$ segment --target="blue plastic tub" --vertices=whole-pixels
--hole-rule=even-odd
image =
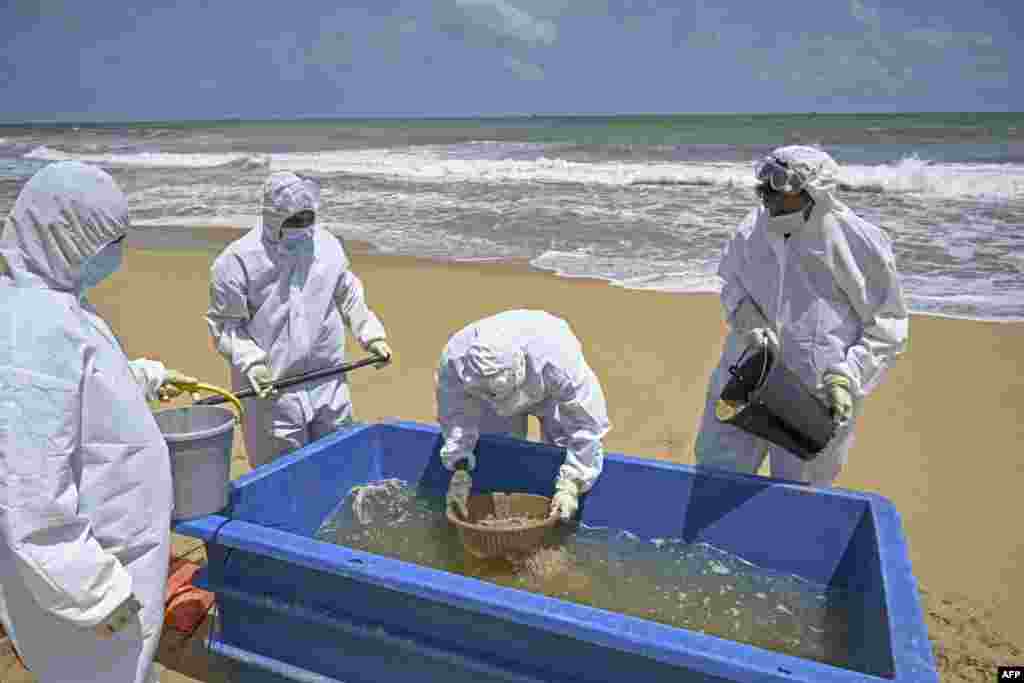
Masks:
[[[437,427],[401,422],[356,427],[325,438],[233,482],[228,512],[176,524],[176,532],[204,540],[209,558],[202,585],[217,594],[218,618],[209,648],[232,662],[240,681],[314,681],[354,683],[386,681],[558,681],[640,683],[697,681],[843,683],[889,680],[910,683],[939,683],[897,512],[887,500],[876,495],[821,489],[756,477],[705,472],[692,467],[608,454],[602,478],[582,501],[581,516],[586,524],[627,530],[643,538],[676,538],[707,543],[761,566],[854,591],[860,599],[850,606],[850,658],[857,671],[839,668],[637,618],[617,614],[313,540],[313,534],[354,484],[395,477],[444,493],[450,475],[439,464],[440,435]],[[549,496],[564,452],[549,446],[486,436],[479,442],[475,490],[520,490]]]

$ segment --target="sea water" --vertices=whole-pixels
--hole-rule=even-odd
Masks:
[[[481,561],[464,551],[456,529],[445,518],[442,495],[424,494],[405,483],[389,480],[354,489],[316,531],[316,539],[331,543],[554,598],[714,636],[840,667],[850,668],[844,605],[849,597],[843,591],[756,566],[735,555],[705,544],[688,544],[679,539],[645,540],[623,531],[566,524],[553,531],[542,547],[532,555]]]
[[[263,183],[270,172],[293,171],[315,175],[323,185],[318,223],[344,239],[371,242],[379,251],[443,260],[528,260],[534,267],[566,277],[600,278],[622,287],[670,292],[718,292],[722,284],[715,272],[725,244],[756,202],[753,162],[782,143],[819,144],[841,164],[839,198],[855,212],[885,230],[891,239],[907,305],[915,313],[1001,321],[1024,321],[1024,114],[1013,112],[986,113],[693,115],[590,117],[525,117],[440,120],[299,120],[0,126],[0,210],[6,212],[27,179],[49,161],[72,159],[109,168],[129,197],[135,230],[129,241],[151,248],[154,233],[183,234],[172,226],[229,226],[247,230],[257,223]]]

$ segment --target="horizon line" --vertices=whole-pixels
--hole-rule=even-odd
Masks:
[[[823,116],[827,117],[869,115],[966,115],[985,114],[1024,115],[1024,112],[995,110],[959,111],[945,110],[897,111],[852,111],[773,111],[751,112],[633,112],[607,113],[512,113],[490,114],[414,115],[390,114],[325,114],[245,118],[241,116],[229,116],[206,118],[156,119],[151,118],[97,119],[66,118],[60,119],[38,119],[15,121],[0,121],[0,127],[12,127],[42,125],[66,125],[97,126],[117,124],[236,123],[290,122],[311,121],[378,121],[387,120],[410,121],[466,121],[489,120],[580,119],[727,116]]]

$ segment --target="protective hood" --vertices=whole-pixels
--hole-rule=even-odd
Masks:
[[[264,238],[272,242],[280,242],[282,224],[289,218],[300,212],[308,210],[318,214],[320,199],[320,189],[316,181],[290,172],[274,172],[267,180],[264,185],[260,217]]]
[[[834,193],[838,186],[839,166],[825,151],[807,146],[793,145],[775,149],[771,155],[787,164],[789,168],[799,173],[804,182],[803,187],[818,205],[829,208],[838,203]]]
[[[507,331],[498,325],[482,326],[474,330],[474,339],[467,351],[460,379],[466,384],[477,384],[481,379],[495,375],[503,371],[517,371],[524,365],[525,359],[522,350],[508,342],[516,335],[511,331]]]
[[[12,278],[17,287],[43,287],[60,291],[75,292],[80,289],[82,265],[108,244],[125,235],[129,229],[128,201],[112,177],[101,169],[78,162],[68,161],[48,165],[33,176],[19,194],[0,234],[0,255],[6,263],[6,275]]]

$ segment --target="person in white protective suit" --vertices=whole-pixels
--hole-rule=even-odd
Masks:
[[[123,240],[129,228],[127,199],[107,172],[76,162],[60,162],[41,169],[24,186],[0,233],[0,442],[0,570],[5,624],[23,661],[41,683],[124,683],[157,680],[159,668],[153,661],[163,625],[173,499],[168,447],[145,401],[181,393],[172,383],[196,381],[153,360],[128,361],[115,334],[87,301],[84,292],[120,268]]]
[[[386,361],[392,357],[384,328],[378,317],[367,307],[362,281],[349,269],[349,260],[339,239],[316,223],[321,190],[315,180],[288,172],[274,172],[264,185],[259,224],[219,255],[211,269],[210,304],[206,320],[216,348],[230,364],[234,390],[250,387],[262,398],[247,399],[243,419],[243,431],[249,462],[254,469],[350,423],[353,418],[349,386],[345,375],[336,375],[276,391],[270,384],[275,380],[341,365],[345,362],[345,324],[363,348]]]
[[[581,344],[565,321],[543,311],[511,310],[474,322],[453,335],[443,350],[437,377],[438,418],[444,441],[440,454],[444,466],[453,473],[445,501],[465,517],[476,461],[474,450],[481,433],[503,434],[526,439],[529,414],[538,417],[544,442],[566,449],[566,456],[556,479],[551,508],[565,522],[577,515],[579,497],[590,490],[602,472],[604,454],[602,440],[611,428],[601,384],[583,357]]]
[[[768,456],[773,477],[829,487],[839,475],[853,441],[862,400],[879,385],[888,369],[905,348],[908,336],[908,318],[890,239],[881,229],[859,217],[835,197],[839,166],[828,154],[816,148],[795,145],[778,148],[754,167],[761,204],[745,218],[724,250],[717,274],[724,280],[721,300],[729,329],[720,363],[711,376],[704,413],[695,447],[697,465],[755,474]],[[771,344],[807,387],[828,405],[836,426],[834,438],[816,458],[806,462],[778,446],[716,419],[715,404],[730,377],[729,370],[749,344],[758,340]]]

